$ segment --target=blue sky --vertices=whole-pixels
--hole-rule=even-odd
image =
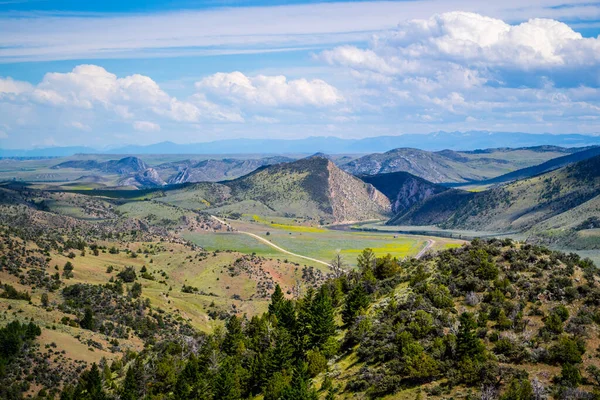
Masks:
[[[600,2],[555,0],[486,2],[466,0],[422,0],[391,2],[243,1],[40,1],[0,0],[0,148],[78,145],[99,147],[127,144],[147,144],[167,140],[182,143],[241,137],[272,137],[295,138],[310,136],[360,137],[459,130],[476,130],[600,134]]]

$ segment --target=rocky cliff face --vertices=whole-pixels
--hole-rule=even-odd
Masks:
[[[357,178],[341,170],[330,161],[327,163],[328,179],[328,196],[334,218],[336,222],[348,222],[373,219],[379,219],[383,215],[389,215],[391,208],[390,200],[372,185],[364,182]]]

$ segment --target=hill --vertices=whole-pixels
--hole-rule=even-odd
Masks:
[[[464,151],[460,152],[449,150],[432,152],[411,148],[399,148],[382,153],[371,154],[352,161],[342,166],[344,170],[355,175],[371,175],[402,171],[408,172],[434,183],[463,182],[480,181],[519,169],[535,165],[569,153],[573,150],[553,147],[536,147],[534,148],[520,148],[514,149],[502,148],[468,152]]]
[[[118,160],[112,160],[101,162],[94,160],[72,160],[60,163],[52,167],[52,169],[74,168],[88,170],[97,170],[108,173],[113,173],[123,175],[137,173],[144,171],[149,167],[144,161],[137,157],[125,157]]]
[[[292,162],[262,167],[251,173],[237,179],[210,184],[204,184],[167,192],[165,197],[159,200],[167,203],[196,205],[200,208],[219,213],[252,213],[257,209],[272,215],[286,216],[320,220],[324,222],[344,222],[373,219],[380,219],[390,215],[390,203],[387,197],[371,185],[341,170],[331,161],[322,157],[311,157]],[[212,192],[222,193],[221,201],[215,202],[206,198]]]
[[[588,218],[600,215],[594,199],[600,194],[600,155],[556,170],[477,193],[463,193],[460,200],[444,201],[446,196],[455,196],[450,192],[441,194],[415,206],[408,214],[392,221],[395,224],[418,223],[426,220],[439,225],[444,228],[502,232],[517,231],[526,231],[539,232],[546,229],[584,224]],[[429,218],[442,203],[447,207],[446,213],[438,213],[436,218]]]
[[[563,167],[576,162],[581,161],[600,155],[600,147],[592,147],[592,148],[549,160],[541,164],[521,169],[493,178],[477,182],[472,182],[468,184],[485,185],[504,183],[527,178]],[[460,187],[460,185],[452,185],[455,187]]]
[[[449,189],[415,204],[410,208],[396,214],[391,219],[386,222],[387,225],[393,225],[408,226],[412,225],[419,226],[436,225],[443,224],[457,212],[461,207],[465,207],[476,194],[456,189]]]
[[[380,174],[369,176],[358,176],[364,181],[372,185],[381,192],[386,195],[391,202],[391,211],[395,214],[403,213],[415,204],[426,200],[449,189],[442,186],[434,184],[424,179],[415,176],[409,173],[401,171],[399,172]]]
[[[263,166],[286,162],[294,161],[294,159],[287,157],[278,156],[276,157],[268,157],[256,159],[234,159],[230,158],[220,159],[212,159],[199,161],[187,160],[179,162],[164,163],[157,166],[156,168],[162,176],[169,175],[167,182],[170,184],[177,184],[195,182],[215,182],[230,179],[234,179],[247,174]]]
[[[133,324],[132,333],[144,332],[137,326],[145,321],[139,317],[130,322],[123,317],[147,311],[145,326],[153,336],[144,339],[146,345],[108,362],[83,368],[63,379],[73,384],[62,389],[62,399],[86,398],[79,394],[93,392],[97,398],[198,398],[231,399],[253,398],[276,399],[437,399],[594,399],[600,383],[600,362],[597,355],[599,278],[597,268],[588,260],[536,246],[498,240],[486,241],[476,240],[471,244],[416,259],[400,260],[389,257],[375,257],[369,249],[360,253],[359,269],[331,278],[315,289],[291,300],[278,285],[273,287],[265,312],[249,318],[239,313],[229,316],[224,328],[208,334],[193,331],[181,318],[151,308],[155,298],[145,303],[114,293],[113,285],[69,285],[53,296],[51,308],[81,313],[70,328],[88,337],[103,327],[104,335],[116,336],[116,330],[106,330],[112,320]],[[22,366],[42,364],[54,350],[31,362],[40,335],[53,331],[47,327],[9,326],[0,339],[10,338],[8,332],[24,330],[28,346],[17,348],[20,357],[9,359],[9,371]],[[44,314],[44,307],[36,297],[29,306],[26,299],[10,299],[11,305]],[[82,310],[87,295],[121,313],[110,315],[94,302],[87,318]],[[6,386],[18,390],[25,376],[12,373]],[[34,382],[44,388],[59,386],[36,376]],[[24,294],[9,292],[15,297]]]

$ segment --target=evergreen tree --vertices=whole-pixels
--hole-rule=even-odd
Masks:
[[[316,391],[310,383],[307,370],[307,366],[305,363],[301,363],[294,371],[290,385],[284,389],[281,396],[281,400],[318,400],[318,395]]]
[[[311,321],[311,345],[314,347],[322,347],[330,337],[334,335],[336,329],[335,322],[334,311],[330,296],[327,287],[322,286],[319,290],[314,298],[310,307]]]
[[[268,310],[269,314],[273,315],[278,316],[279,311],[282,304],[285,300],[285,298],[282,290],[279,284],[277,284],[273,293],[271,297],[271,302],[269,305]]]
[[[359,269],[363,275],[368,271],[372,272],[374,268],[376,260],[376,256],[372,249],[366,248],[358,255],[357,260],[357,265]]]
[[[240,381],[240,377],[238,375],[238,370],[237,361],[235,361],[231,358],[229,358],[222,364],[215,381],[215,398],[225,400],[236,400],[242,397]]]
[[[457,339],[457,351],[460,358],[480,359],[485,350],[484,345],[478,337],[476,333],[477,323],[471,313],[463,312],[459,319],[460,324]]]
[[[355,320],[359,313],[368,306],[369,302],[368,295],[362,283],[359,283],[351,290],[347,296],[346,301],[344,307],[342,311],[342,318],[343,322],[347,325],[351,325]]]
[[[84,316],[80,322],[80,324],[81,328],[90,330],[94,330],[95,323],[92,310],[90,307],[86,307],[84,312]]]
[[[222,347],[224,352],[229,355],[239,355],[243,352],[244,348],[244,336],[242,324],[241,320],[236,316],[234,315],[227,320],[226,326],[227,332],[224,339]]]

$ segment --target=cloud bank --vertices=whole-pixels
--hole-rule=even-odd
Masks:
[[[69,72],[49,72],[38,82],[26,82],[0,76],[0,143],[23,144],[42,144],[42,139],[53,143],[104,144],[118,139],[149,143],[164,140],[194,141],[245,136],[293,137],[315,135],[359,136],[471,129],[565,133],[600,133],[600,38],[584,37],[568,24],[549,18],[535,18],[514,22],[478,13],[452,11],[431,15],[422,9],[424,1],[386,4],[368,13],[359,3],[358,10],[365,11],[365,20],[347,21],[356,11],[343,10],[340,5],[318,5],[317,9],[295,8],[308,14],[272,22],[262,27],[255,26],[253,21],[245,20],[260,36],[270,32],[282,32],[302,36],[305,28],[299,21],[312,18],[323,22],[323,10],[346,12],[344,22],[335,22],[329,27],[319,26],[320,31],[335,35],[351,31],[351,21],[359,31],[376,27],[382,12],[401,8],[422,16],[403,20],[388,29],[370,33],[371,39],[361,45],[345,43],[315,52],[312,58],[313,66],[283,75],[275,68],[250,73],[244,70],[219,72],[186,81],[186,96],[175,96],[149,76],[138,74],[119,76],[98,65],[88,64],[78,65]],[[68,43],[61,35],[70,30],[68,26],[45,39],[59,47]],[[546,13],[568,13],[591,6],[577,2],[567,9],[548,9]],[[203,33],[185,30],[193,43],[204,38]],[[242,37],[221,35],[217,40],[246,40]],[[133,37],[132,47],[151,45]],[[12,41],[0,35],[0,60],[3,52],[2,41]],[[284,14],[291,9],[284,7],[275,11]],[[276,36],[273,43],[291,36]],[[503,7],[518,4],[508,0]],[[496,7],[491,14],[502,14]],[[143,16],[143,20],[162,16]]]

